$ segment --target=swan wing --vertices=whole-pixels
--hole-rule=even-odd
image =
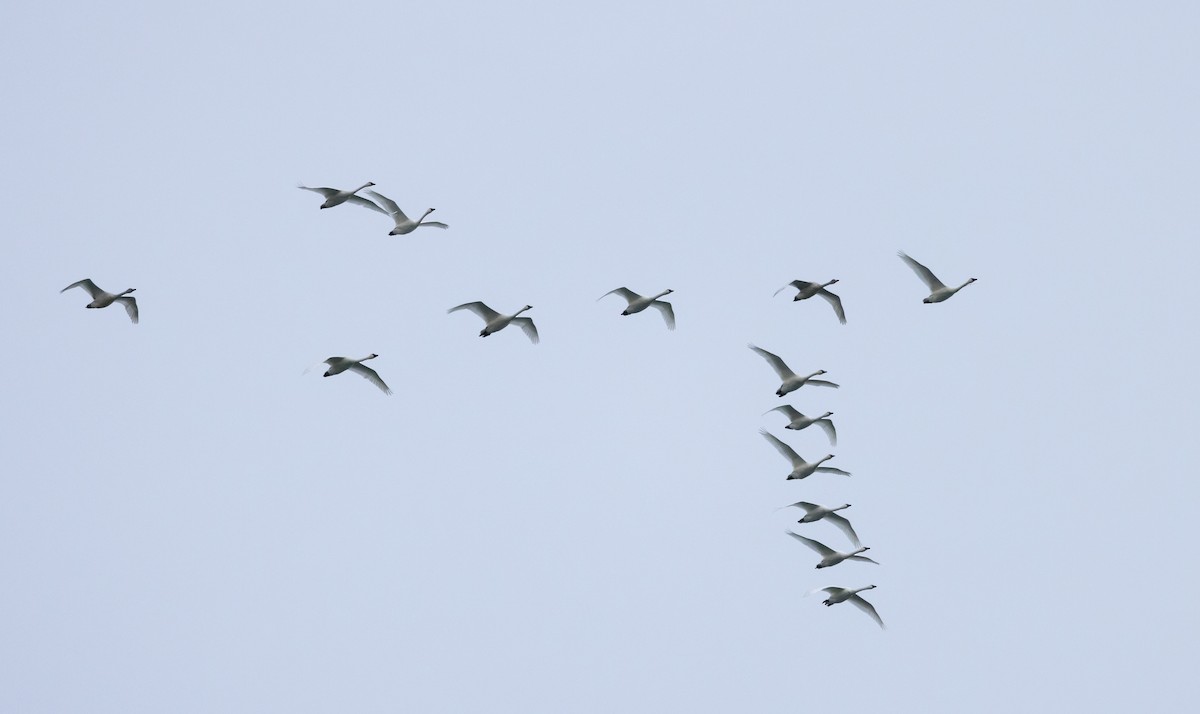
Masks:
[[[902,251],[898,251],[898,255],[917,275],[927,286],[931,292],[946,289],[946,286],[925,266],[910,257]]]
[[[836,551],[815,540],[804,537],[790,531],[784,531],[789,535],[798,540],[824,557],[834,554]]]
[[[81,287],[88,292],[91,297],[95,299],[100,295],[104,293],[91,279],[84,279],[71,284],[61,290],[60,289],[60,294],[70,289],[77,287]]]
[[[781,510],[782,508],[795,507],[802,508],[806,513],[810,513],[814,510],[820,508],[820,506],[814,503],[801,501],[786,505],[775,510]]]
[[[804,290],[812,284],[808,282],[799,280],[794,280],[779,289],[772,296],[776,296],[788,287],[793,287],[799,290]]]
[[[760,429],[759,433],[773,445],[779,453],[787,459],[795,466],[806,463],[792,448],[765,430]]]
[[[770,364],[777,374],[782,380],[787,380],[796,376],[781,359],[776,355],[751,344],[747,346],[766,360]]]
[[[456,311],[465,309],[470,311],[482,318],[485,322],[489,323],[502,316],[501,315],[480,301],[476,301],[463,304],[449,309],[447,313],[452,313]]]
[[[596,300],[598,301],[603,299],[603,298],[613,294],[618,294],[630,304],[634,301],[642,298],[642,296],[625,287],[620,287],[606,293]]]
[[[518,325],[533,344],[538,344],[540,340],[536,326],[531,318],[523,317],[516,317],[511,322]]]
[[[672,305],[667,302],[657,300],[651,303],[651,306],[657,309],[662,315],[669,330],[675,330],[675,318]]]
[[[818,419],[815,423],[823,429],[829,438],[831,445],[836,446],[837,442],[837,437],[835,428],[833,423],[830,419],[827,418],[823,419]]]
[[[841,324],[846,324],[846,319],[845,314],[840,297],[823,288],[818,294],[831,304]]]
[[[864,556],[858,555],[851,555],[846,558],[846,560],[853,560],[865,562],[869,562],[875,564],[880,564],[877,562],[870,558]]]
[[[133,324],[138,324],[139,320],[139,314],[136,299],[132,297],[126,296],[118,298],[116,301],[122,303]]]
[[[363,197],[353,194],[348,197],[346,202],[365,207],[385,215],[389,215],[388,212],[375,203]]]
[[[444,229],[448,228],[448,224],[438,221],[422,221],[418,227],[428,226],[429,227],[436,227]]]
[[[378,200],[384,211],[392,216],[398,225],[409,221],[408,218],[394,201],[373,190],[367,190],[366,192],[374,197]]]
[[[812,379],[805,380],[805,384],[809,385],[822,386],[836,388],[840,388],[840,385],[826,380]]]
[[[816,472],[831,473],[847,476],[851,476],[851,473],[834,467],[826,467],[822,466],[817,468]]]
[[[885,625],[873,606],[859,595],[854,594],[848,600],[861,610],[869,615],[878,623],[881,628],[886,629]]]
[[[835,513],[830,513],[825,515],[823,520],[827,520],[837,527],[842,530],[856,547],[860,547],[861,543],[857,535],[849,521],[844,517]]]
[[[369,367],[360,363],[355,363],[348,368],[349,370],[357,373],[374,384],[386,394],[390,395],[392,392],[376,371]]]
[[[790,423],[804,416],[800,412],[790,405],[781,405],[764,412],[764,415],[776,411],[782,412],[788,419]]]

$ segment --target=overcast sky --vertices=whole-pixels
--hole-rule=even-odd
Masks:
[[[440,3],[6,3],[0,11],[3,275],[13,299],[0,318],[10,360],[0,384],[0,712],[324,712],[905,711],[1187,711],[1197,700],[1197,324],[1200,9],[1189,3],[1039,2]],[[389,218],[349,204],[328,210],[295,184],[351,188],[369,181],[414,217],[430,206],[450,228],[389,237]],[[850,545],[828,522],[797,526],[792,501],[842,504],[874,560],[815,571],[816,555],[783,533],[790,528],[841,549]],[[478,317],[446,309],[475,299],[508,313],[530,303],[541,345],[512,328],[480,340]],[[785,481],[790,466],[756,433],[761,428],[854,474]],[[780,381],[747,342],[842,385],[774,397]],[[116,307],[86,311],[87,294],[59,289],[85,277],[113,292],[136,287],[141,324]],[[655,311],[622,318],[619,285],[648,295],[670,288],[679,328],[669,333]],[[327,356],[370,354],[392,397],[356,376],[301,372]],[[825,302],[771,295],[787,281],[835,279],[849,317],[843,327]],[[948,302],[935,305],[895,251],[905,250],[950,284],[979,279]],[[812,588],[866,586],[887,630],[847,603],[825,609]],[[777,404],[836,416],[838,447],[817,430],[784,431]]]

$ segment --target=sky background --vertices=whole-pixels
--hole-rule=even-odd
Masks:
[[[4,283],[15,298],[0,317],[11,360],[0,383],[0,710],[8,712],[793,711],[1185,711],[1197,701],[1197,366],[1196,309],[1200,8],[1186,2],[657,2],[519,3],[6,3],[0,10]],[[765,426],[810,459],[831,451],[821,431],[784,432],[780,402],[814,415],[833,410],[840,437],[833,464],[854,474],[786,482],[789,466],[756,432]],[[368,181],[414,216],[432,205],[451,228],[389,238],[389,219],[351,204],[328,210],[296,185],[351,187]],[[783,534],[790,527],[840,549],[846,540],[827,522],[795,527],[797,500],[841,504],[876,561],[813,570],[817,556]],[[528,303],[543,340],[535,347],[515,328],[481,340],[476,316],[446,309],[476,299],[508,313]],[[774,397],[779,380],[747,341],[843,385]],[[620,285],[648,295],[673,287],[677,332],[652,311],[623,319],[619,298],[594,299]],[[88,276],[110,292],[136,287],[142,323],[133,327],[120,307],[85,311],[86,293],[58,289]],[[303,369],[328,356],[370,354],[392,397],[352,374],[326,379]],[[850,323],[840,326],[826,303],[771,295],[787,281],[836,279]],[[823,608],[811,588],[868,585],[887,632],[849,604]],[[895,252],[904,249],[948,283],[979,282],[936,306]]]

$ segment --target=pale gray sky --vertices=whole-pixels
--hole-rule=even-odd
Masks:
[[[1191,3],[990,3],[351,3],[9,3],[0,10],[5,283],[18,298],[0,318],[12,354],[0,395],[5,470],[0,485],[0,712],[793,711],[1187,711],[1196,701],[1196,406],[1197,139],[1200,11]],[[842,504],[876,560],[816,571],[814,554],[783,534],[801,514],[772,509],[799,499]],[[812,459],[830,450],[821,432],[784,432],[780,415],[758,416],[782,401],[807,412],[834,411],[840,438],[833,463],[855,474],[785,482],[788,466],[756,432],[765,426]],[[451,229],[388,238],[389,219],[351,205],[327,210],[295,184],[352,187],[369,180],[412,214],[433,206]],[[543,341],[535,348],[515,329],[480,340],[478,318],[445,310],[476,299],[507,313],[529,302]],[[668,333],[654,312],[622,319],[618,299],[594,299],[622,284],[645,294],[670,287],[680,328]],[[775,398],[778,381],[747,341],[843,385]],[[850,323],[842,327],[821,301],[794,303],[771,292],[790,280],[837,278]],[[299,374],[324,356],[374,353],[392,398],[353,375]],[[87,276],[109,291],[137,287],[142,324],[59,288]],[[812,587],[869,585],[887,632],[849,605],[823,608]],[[980,281],[939,306],[894,254],[903,248],[949,283]],[[799,531],[841,547],[841,533],[821,522]]]

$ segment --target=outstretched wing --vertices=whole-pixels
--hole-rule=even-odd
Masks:
[[[814,422],[823,429],[829,438],[831,445],[836,446],[837,440],[836,430],[831,420],[827,418],[819,419]]]
[[[804,416],[800,412],[790,405],[782,405],[764,412],[764,415],[776,411],[780,411],[787,417],[790,423]]]
[[[851,476],[851,473],[834,467],[825,467],[823,466],[816,469],[817,472],[829,473],[833,473],[846,476]]]
[[[365,192],[376,198],[383,207],[383,211],[391,215],[398,224],[409,220],[407,217],[395,202],[389,198],[372,190],[368,190]]]
[[[823,386],[836,388],[840,388],[840,385],[826,380],[813,379],[809,379],[805,381],[805,385]]]
[[[424,221],[419,224],[419,227],[436,227],[444,229],[448,228],[448,224],[438,221]]]
[[[540,340],[537,329],[532,319],[525,317],[517,317],[512,320],[512,323],[519,325],[525,334],[533,344],[538,344]]]
[[[139,320],[139,313],[135,297],[123,297],[117,298],[117,302],[121,302],[125,309],[133,324],[138,324]]]
[[[926,267],[910,257],[902,251],[898,251],[898,255],[916,274],[927,286],[931,292],[947,289],[945,285]]]
[[[309,191],[319,193],[327,199],[341,192],[337,189],[326,187],[309,187],[298,184],[298,188]]]
[[[640,299],[642,296],[632,291],[625,287],[619,287],[601,296],[597,301],[602,300],[603,298],[613,294],[617,294],[624,298],[628,303],[632,303],[635,299]]]
[[[799,280],[794,280],[779,289],[772,296],[776,296],[788,287],[794,287],[801,291],[809,287],[811,283]]]
[[[787,459],[795,466],[806,462],[789,446],[765,430],[760,429],[759,433],[770,443],[775,447],[777,451]]]
[[[489,323],[501,315],[480,301],[475,301],[456,306],[448,310],[448,314],[460,310],[466,309],[471,311]]]
[[[104,292],[90,279],[84,279],[71,284],[59,291],[61,293],[76,287],[81,287],[86,290],[93,299],[94,299]]]
[[[841,324],[846,324],[846,319],[845,314],[840,297],[823,288],[818,294],[831,304]]]
[[[390,389],[376,372],[371,368],[360,363],[357,363],[349,367],[349,371],[354,371],[374,384],[386,394],[390,395],[392,393]]]
[[[675,330],[675,318],[672,306],[667,302],[657,300],[651,303],[651,306],[657,309],[662,315],[669,330]]]
[[[783,381],[796,376],[780,358],[776,355],[760,348],[752,344],[748,344],[748,347],[766,360],[777,373],[777,374]]]
[[[836,551],[815,540],[804,537],[790,531],[784,531],[789,535],[803,543],[810,548],[817,552],[823,557],[836,553]]]
[[[873,563],[874,564],[880,564],[872,559],[867,557],[859,555],[852,555],[845,558],[848,560],[853,560]]]
[[[375,203],[363,197],[353,194],[345,202],[365,207],[385,215],[389,215],[388,212]]]
[[[849,599],[856,607],[865,612],[877,622],[881,628],[886,629],[885,625],[873,606],[859,595],[852,595]]]
[[[845,533],[856,547],[860,547],[861,543],[856,533],[849,522],[846,518],[835,513],[830,513],[824,516],[823,520],[827,520],[840,529]]]
[[[811,513],[814,509],[821,508],[817,504],[802,501],[786,505],[775,510],[781,510],[782,508],[795,507],[801,508],[807,513]]]

